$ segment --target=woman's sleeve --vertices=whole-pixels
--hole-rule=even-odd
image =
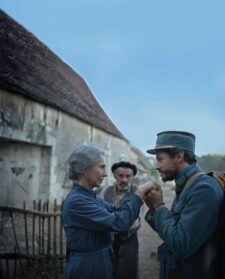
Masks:
[[[133,195],[131,199],[126,201],[121,207],[117,208],[106,202],[102,200],[97,199],[93,200],[85,197],[76,198],[73,202],[72,199],[69,206],[64,214],[64,218],[68,226],[76,226],[80,228],[93,230],[100,231],[104,230],[111,231],[127,231],[132,224],[139,215],[140,208],[143,202],[137,195]]]

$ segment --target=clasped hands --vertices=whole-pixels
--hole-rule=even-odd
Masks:
[[[137,195],[144,200],[149,209],[149,210],[152,214],[159,208],[160,208],[165,205],[163,201],[163,195],[162,190],[160,184],[157,183],[152,181],[147,181],[147,182],[140,186],[139,186],[137,191],[136,192]]]

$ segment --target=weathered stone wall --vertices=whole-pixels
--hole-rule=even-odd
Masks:
[[[32,201],[40,199],[44,202],[48,200],[49,196],[49,184],[50,148],[46,147],[18,142],[0,142],[0,187],[1,191],[0,200],[0,205],[7,206],[12,206],[23,207],[23,200],[25,200],[28,207],[32,207]]]
[[[82,121],[60,111],[34,101],[17,94],[0,89],[0,189],[4,191],[4,197],[0,201],[15,206],[21,207],[23,199],[31,206],[33,199],[39,199],[53,201],[55,198],[60,199],[64,197],[68,191],[71,184],[67,179],[66,166],[66,161],[70,153],[75,146],[85,143],[94,145],[102,149],[105,153],[108,172],[109,175],[103,184],[107,185],[112,183],[113,179],[110,173],[111,164],[119,160],[130,160],[130,144],[124,140],[113,136]]]

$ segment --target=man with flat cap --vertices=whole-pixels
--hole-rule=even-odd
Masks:
[[[148,150],[148,153],[156,155],[156,169],[160,174],[163,182],[175,180],[175,197],[170,211],[165,205],[162,192],[160,185],[155,184],[155,187],[148,196],[146,202],[149,206],[149,210],[145,218],[150,225],[159,235],[164,242],[159,248],[158,252],[160,263],[160,278],[205,279],[212,279],[216,278],[215,261],[215,253],[217,248],[215,242],[215,232],[218,222],[220,212],[224,197],[223,191],[216,180],[204,173],[197,164],[195,153],[195,136],[191,133],[179,131],[166,131],[158,134],[155,148]]]
[[[140,216],[133,224],[127,232],[114,233],[114,238],[113,247],[115,252],[116,266],[117,267],[116,274],[116,279],[138,279],[138,238],[137,233],[140,226]],[[104,199],[109,202],[119,207],[125,199],[129,199],[135,192],[136,188],[132,184],[132,178],[137,174],[137,169],[135,165],[129,162],[121,161],[112,165],[111,170],[114,176],[115,180],[115,184],[104,189],[101,194]]]

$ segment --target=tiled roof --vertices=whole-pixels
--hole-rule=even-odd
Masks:
[[[61,110],[115,136],[126,140],[104,111],[95,98],[85,82],[75,71],[66,64],[32,34],[1,10],[0,11],[0,87],[8,89],[37,101],[41,103]]]

